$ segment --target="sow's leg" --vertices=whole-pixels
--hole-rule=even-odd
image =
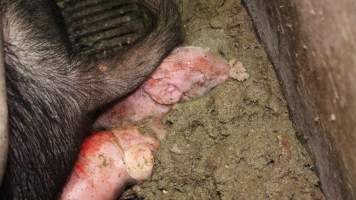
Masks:
[[[92,121],[88,116],[99,108],[125,95],[137,87],[158,65],[161,61],[180,41],[179,18],[176,6],[169,0],[155,0],[131,1],[145,7],[150,13],[153,20],[152,27],[143,37],[138,38],[123,51],[116,54],[111,52],[109,56],[99,52],[106,50],[92,44],[99,53],[85,49],[85,54],[80,54],[75,44],[89,44],[81,32],[70,32],[70,26],[66,20],[76,23],[73,17],[63,17],[54,1],[40,0],[2,0],[0,5],[4,30],[6,75],[9,111],[9,134],[10,144],[8,164],[6,174],[0,192],[0,199],[24,199],[49,200],[57,198],[62,189],[78,155],[80,145],[88,132]],[[75,9],[69,12],[75,13],[80,11]],[[68,30],[63,29],[64,23]],[[98,41],[93,39],[88,41]]]

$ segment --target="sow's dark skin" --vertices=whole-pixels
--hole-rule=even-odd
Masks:
[[[175,5],[169,0],[142,0],[137,2],[144,3],[146,7],[150,9],[155,16],[155,23],[151,31],[142,39],[123,52],[109,59],[95,62],[88,62],[78,56],[72,56],[62,25],[58,19],[55,2],[48,0],[1,0],[1,10],[5,48],[6,75],[9,110],[9,131],[10,146],[7,170],[0,192],[0,199],[13,200],[49,200],[56,199],[61,192],[77,156],[81,143],[88,133],[93,119],[89,117],[91,113],[129,93],[142,83],[149,74],[159,65],[161,60],[181,41],[178,11]]]

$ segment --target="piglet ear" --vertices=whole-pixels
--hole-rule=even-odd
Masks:
[[[147,81],[143,87],[144,87],[145,92],[147,92],[151,98],[155,101],[160,104],[167,105],[171,105],[176,103],[179,102],[182,97],[183,94],[175,85],[171,84],[163,79],[161,80],[151,79]]]

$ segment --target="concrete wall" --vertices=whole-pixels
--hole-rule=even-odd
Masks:
[[[303,0],[243,0],[253,19],[257,32],[269,55],[274,65],[280,80],[291,111],[291,116],[302,139],[307,145],[315,160],[318,172],[321,179],[322,188],[329,200],[346,199],[356,199],[356,0],[325,0],[321,1]]]

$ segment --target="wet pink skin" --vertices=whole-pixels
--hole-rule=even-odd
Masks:
[[[148,118],[152,118],[152,129],[155,133],[158,139],[163,139],[165,135],[164,128],[160,120],[172,107],[176,103],[202,96],[212,88],[228,79],[230,67],[225,60],[212,54],[208,51],[197,47],[180,47],[173,51],[162,63],[146,82],[131,95],[98,118],[93,127],[100,128],[111,129],[111,131],[107,131],[95,133],[84,142],[81,148],[80,154],[71,176],[61,195],[61,200],[77,200],[81,199],[92,200],[110,200],[118,197],[126,185],[144,181],[150,177],[154,163],[152,154],[158,149],[159,142],[155,139],[142,134],[133,126]]]
[[[124,127],[126,128],[115,129],[111,131],[104,131],[95,133],[85,141],[81,147],[79,158],[75,165],[69,180],[64,189],[60,198],[62,200],[109,200],[114,199],[120,195],[123,189],[129,184],[134,184],[149,178],[152,172],[153,164],[153,152],[157,150],[159,146],[158,141],[150,137],[142,135],[136,127]]]
[[[230,67],[228,63],[223,59],[213,54],[207,50],[197,47],[181,47],[174,50],[162,63],[144,84],[140,87],[130,96],[99,117],[93,127],[104,128],[116,127],[126,123],[133,124],[150,117],[155,117],[159,118],[169,111],[173,105],[179,102],[199,97],[203,95],[217,85],[228,79]]]

